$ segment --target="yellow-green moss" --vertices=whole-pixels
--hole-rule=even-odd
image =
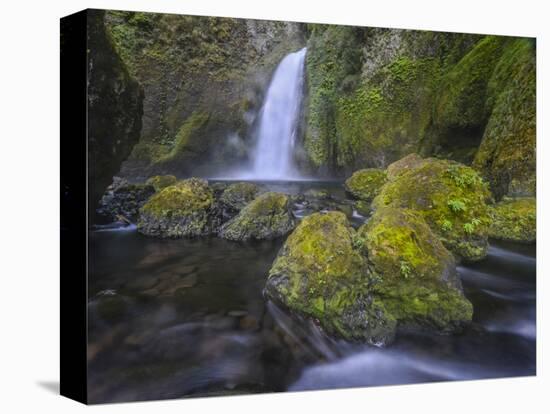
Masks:
[[[471,261],[481,260],[486,254],[488,245],[487,240],[488,228],[491,222],[486,202],[491,198],[487,185],[481,178],[476,171],[471,168],[452,161],[428,159],[415,168],[408,170],[384,185],[373,203],[374,209],[386,206],[412,209],[419,211],[433,231],[437,234],[446,247],[459,257]]]
[[[259,192],[258,186],[252,183],[244,182],[240,182],[229,185],[224,191],[221,196],[220,200],[223,204],[229,208],[234,211],[239,211],[255,198]]]
[[[146,184],[151,185],[154,187],[157,192],[167,187],[176,183],[177,182],[177,178],[175,176],[171,175],[158,175],[156,176],[150,177],[146,182]]]
[[[353,247],[354,232],[343,213],[337,212],[329,212],[325,214],[315,213],[305,218],[288,238],[272,266],[266,288],[268,296],[292,310],[319,320],[321,324],[329,333],[349,339],[365,340],[373,343],[380,342],[384,343],[392,339],[396,321],[386,316],[382,305],[374,304],[368,296],[368,286],[370,282],[370,275],[365,258]]]
[[[497,198],[507,195],[512,196],[534,196],[536,192],[536,66],[535,44],[533,39],[515,39],[508,42],[488,84],[489,96],[486,105],[492,111],[483,135],[482,141],[473,164],[475,168],[479,169],[490,183],[493,192]]]
[[[356,243],[374,266],[377,277],[372,289],[378,299],[400,324],[432,327],[440,331],[452,331],[458,326],[471,321],[473,310],[472,306],[462,294],[453,256],[443,245],[437,236],[426,223],[419,212],[400,208],[384,207],[378,209],[368,222],[357,231]]]
[[[510,241],[528,243],[532,243],[536,241],[536,199],[532,197],[528,198],[510,199],[505,199],[494,206],[491,211],[493,222],[489,229],[489,237]]]
[[[158,217],[168,217],[186,216],[198,211],[210,208],[214,200],[212,192],[209,188],[206,180],[191,178],[167,187],[150,198],[147,203],[143,206],[142,211],[145,213],[154,215]]]
[[[378,193],[383,184],[386,182],[386,171],[379,169],[363,169],[353,173],[353,175],[345,181],[345,190],[355,198],[366,201],[371,201]]]
[[[237,216],[222,226],[219,232],[219,236],[228,239],[241,241],[251,239],[272,239],[285,235],[294,228],[295,222],[290,207],[290,198],[285,194],[273,192],[267,192],[259,196],[244,207]]]

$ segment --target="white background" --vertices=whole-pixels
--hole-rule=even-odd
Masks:
[[[548,357],[541,352],[547,344],[548,320],[548,260],[543,253],[548,233],[548,212],[545,218],[548,151],[548,122],[549,94],[549,13],[544,7],[545,1],[475,1],[465,0],[445,1],[335,0],[330,2],[289,0],[263,1],[163,0],[89,0],[38,1],[12,0],[2,2],[0,25],[0,198],[0,411],[5,413],[42,411],[59,413],[78,412],[85,409],[104,413],[149,412],[260,412],[264,413],[331,412],[387,413],[397,411],[431,413],[497,412],[501,413],[550,412],[550,393]],[[406,28],[535,36],[538,40],[538,266],[538,376],[533,378],[492,380],[335,391],[202,399],[97,406],[88,408],[57,395],[55,389],[59,379],[59,244],[58,240],[59,122],[59,18],[87,7],[153,11]]]

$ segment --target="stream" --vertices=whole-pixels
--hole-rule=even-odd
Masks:
[[[312,322],[293,318],[263,298],[262,292],[268,272],[284,240],[237,243],[213,237],[190,239],[152,239],[139,234],[134,225],[119,229],[106,229],[90,232],[89,244],[90,254],[88,305],[88,386],[90,403],[98,403],[295,390],[325,389],[535,375],[536,368],[536,246],[492,241],[488,257],[480,263],[458,266],[466,297],[474,304],[474,321],[462,334],[445,336],[415,332],[399,334],[394,344],[384,349],[331,340]],[[334,197],[344,198],[341,183],[304,182],[298,183],[263,183],[271,189],[291,193],[299,193],[311,188],[328,190]],[[359,225],[365,219],[354,213],[353,225]]]

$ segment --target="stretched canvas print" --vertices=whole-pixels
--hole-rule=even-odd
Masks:
[[[527,376],[536,375],[536,40],[531,38],[121,11],[87,10],[61,19],[61,101],[62,305],[61,393],[85,403],[103,403]]]

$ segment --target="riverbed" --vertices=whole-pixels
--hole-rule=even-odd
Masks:
[[[480,263],[458,266],[466,297],[474,304],[473,324],[460,334],[446,336],[415,332],[398,334],[394,344],[385,349],[331,340],[311,321],[295,319],[263,298],[262,292],[268,272],[284,240],[237,243],[213,237],[192,239],[164,240],[144,237],[131,226],[90,232],[88,339],[89,400],[96,403],[296,390],[323,389],[536,375],[536,246],[492,241],[488,257]],[[296,194],[312,188],[328,190],[335,198],[345,197],[339,183],[304,182],[291,184],[263,183],[270,189]],[[356,227],[366,219],[355,211],[352,221]],[[296,208],[296,216],[308,214]]]

